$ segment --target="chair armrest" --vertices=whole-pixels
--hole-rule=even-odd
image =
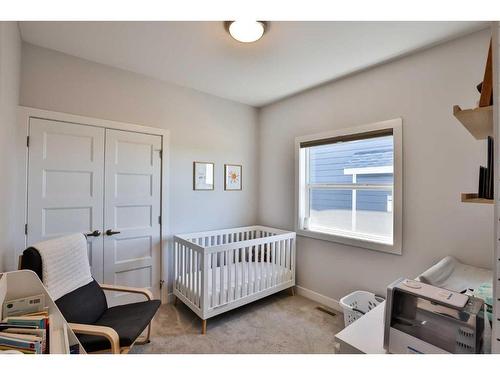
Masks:
[[[120,354],[120,348],[119,337],[116,331],[112,328],[104,326],[84,324],[74,323],[68,323],[73,332],[81,334],[85,334],[95,336],[101,336],[106,338],[110,342],[111,346],[111,350],[112,354]]]
[[[105,290],[126,292],[140,294],[144,295],[148,300],[152,300],[155,298],[154,297],[151,291],[145,288],[139,288],[133,287],[123,286],[104,284],[100,284],[101,288]]]

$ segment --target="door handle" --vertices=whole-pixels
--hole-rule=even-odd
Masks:
[[[93,232],[85,234],[86,237],[99,237],[101,234],[102,233],[98,230],[94,230]]]
[[[109,228],[106,232],[106,235],[110,236],[113,235],[121,233],[120,231],[114,231],[110,229]]]

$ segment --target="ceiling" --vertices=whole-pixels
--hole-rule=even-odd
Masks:
[[[139,73],[154,78],[257,107],[265,105],[304,90],[428,46],[488,27],[487,22],[271,22],[269,30],[260,41],[250,44],[244,44],[233,40],[225,31],[222,22],[20,22],[21,35],[24,41],[89,60]]]

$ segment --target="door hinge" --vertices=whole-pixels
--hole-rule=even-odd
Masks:
[[[27,146],[28,148],[29,146],[30,141],[29,143],[30,138],[31,137],[27,136],[27,144],[26,142]]]
[[[161,226],[162,222],[161,216],[158,216],[158,224],[160,224]]]
[[[163,288],[164,280],[160,280],[160,289],[162,289]]]
[[[159,156],[161,160],[162,158],[162,150],[159,150]]]
[[[28,233],[28,224],[25,224],[24,229],[25,235],[29,234]]]

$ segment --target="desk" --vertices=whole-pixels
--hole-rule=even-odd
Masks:
[[[340,346],[340,354],[388,354],[383,347],[384,329],[384,319],[385,301],[384,301],[340,332],[334,337]]]

